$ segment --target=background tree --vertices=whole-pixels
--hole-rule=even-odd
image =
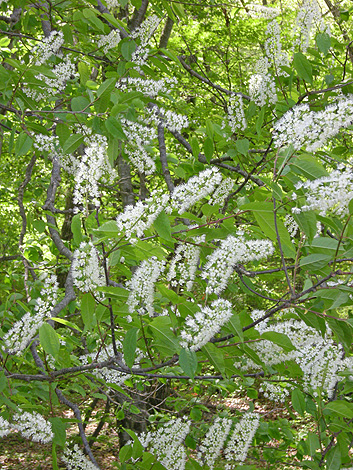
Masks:
[[[271,468],[286,468],[290,465],[333,470],[351,466],[351,448],[353,444],[351,265],[353,258],[351,130],[353,119],[350,3],[313,0],[230,4],[207,0],[197,2],[118,0],[80,2],[59,0],[44,2],[2,2],[0,87],[2,175],[0,189],[2,217],[1,226],[0,437],[18,431],[26,438],[53,445],[53,468],[84,469],[99,467],[92,446],[106,421],[120,431],[119,468],[168,469],[256,468],[265,462]],[[247,411],[211,413],[200,398],[235,392],[247,402]],[[303,438],[288,418],[261,415],[256,407],[266,399],[285,404],[290,416],[308,418],[311,428]],[[78,429],[77,439],[67,439],[63,407],[73,411]],[[102,399],[106,402],[93,435],[87,435],[87,425]],[[281,443],[276,447],[267,445],[274,438]]]

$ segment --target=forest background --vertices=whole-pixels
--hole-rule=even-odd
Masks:
[[[353,121],[353,50],[351,2],[325,0],[235,1],[95,0],[0,1],[0,143],[1,147],[0,214],[0,436],[4,455],[10,453],[14,438],[32,441],[50,451],[50,468],[85,469],[97,468],[190,470],[205,469],[307,468],[334,470],[352,467],[353,425],[352,293],[353,221],[352,127]],[[112,441],[110,464],[97,449],[99,442]],[[223,407],[228,396],[236,397],[236,407]]]

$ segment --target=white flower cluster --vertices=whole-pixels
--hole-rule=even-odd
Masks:
[[[177,186],[172,194],[172,207],[181,214],[197,202],[214,191],[222,181],[222,175],[216,167],[211,167],[192,177],[184,184]]]
[[[263,393],[265,397],[272,401],[284,403],[290,396],[290,391],[293,387],[286,382],[284,387],[280,384],[277,384],[269,382],[263,382],[261,385],[259,390]]]
[[[99,379],[103,379],[106,384],[112,383],[121,386],[125,381],[131,377],[130,375],[107,367],[102,367],[96,369],[90,370],[89,373],[93,374]],[[95,361],[103,362],[114,356],[113,345],[108,345],[100,350],[99,354],[95,352],[81,356],[80,360],[83,365],[87,365]],[[116,345],[118,349],[122,355],[122,361],[124,356],[122,352],[123,348],[121,342],[118,340],[116,340]]]
[[[265,53],[268,59],[271,60],[275,68],[276,74],[280,76],[282,75],[287,76],[287,72],[284,71],[280,68],[283,66],[288,66],[289,64],[288,57],[286,53],[282,51],[282,46],[280,36],[280,27],[277,21],[273,19],[273,21],[269,23],[266,32],[265,49]]]
[[[212,254],[207,257],[207,262],[201,275],[203,279],[207,279],[206,293],[211,293],[220,294],[227,286],[228,281],[234,270],[236,263],[244,264],[251,261],[263,259],[273,254],[274,250],[272,242],[268,240],[246,240],[242,234],[239,232],[237,237],[230,235],[226,239],[221,241],[219,247]]]
[[[249,4],[245,7],[247,7],[247,13],[250,17],[255,18],[272,19],[276,17],[281,13],[278,9],[258,4]]]
[[[169,93],[171,92],[170,88],[174,87],[177,82],[176,77],[167,78],[159,79],[161,80],[146,79],[139,77],[130,77],[126,78],[122,78],[117,84],[117,88],[121,90],[130,90],[133,88],[137,91],[142,93],[146,96],[151,98],[155,98],[160,93]]]
[[[13,428],[21,432],[22,436],[35,442],[40,442],[44,444],[51,442],[54,436],[52,429],[51,423],[47,421],[38,413],[21,412],[21,414],[16,413],[13,418],[16,424],[11,425]]]
[[[35,61],[35,65],[39,66],[45,63],[52,55],[56,55],[64,42],[64,37],[62,31],[56,32],[58,31],[52,31],[50,35],[42,40],[42,41],[37,43],[35,47],[32,49],[30,59]]]
[[[353,121],[353,95],[340,98],[336,103],[328,105],[323,111],[310,111],[309,104],[303,104],[296,106],[284,114],[274,125],[274,141],[277,148],[292,144],[295,150],[299,150],[303,146],[310,152],[317,150],[326,144],[327,140],[333,137],[343,129],[351,125]]]
[[[133,39],[139,39],[140,43],[135,50],[132,55],[131,60],[137,66],[136,69],[137,71],[142,72],[141,67],[146,63],[149,53],[148,44],[151,37],[159,25],[160,21],[161,21],[156,15],[152,15],[144,20],[142,24],[132,32],[131,37]]]
[[[334,214],[338,216],[346,216],[348,213],[348,204],[353,198],[353,171],[348,168],[343,171],[337,170],[332,171],[328,176],[322,177],[315,180],[308,180],[305,182],[301,182],[296,185],[296,190],[303,188],[306,192],[306,204],[299,208],[292,208],[293,213],[298,213],[302,211],[319,210],[321,215]]]
[[[74,449],[65,448],[64,453],[61,457],[61,460],[65,463],[67,470],[97,470],[97,467],[89,460],[85,456],[76,443],[73,448]]]
[[[98,48],[103,48],[104,53],[107,54],[109,50],[116,47],[119,43],[121,39],[119,32],[115,30],[112,30],[108,35],[104,35],[100,36],[100,38],[98,42]]]
[[[141,45],[146,46],[155,31],[158,27],[160,23],[161,19],[156,15],[151,15],[144,20],[139,27],[134,30],[131,34],[131,39],[140,39]]]
[[[105,277],[103,268],[100,266],[96,248],[91,241],[87,242],[82,242],[79,248],[75,250],[72,263],[72,269],[73,283],[80,291],[85,292],[94,291],[99,286],[105,286]]]
[[[294,46],[298,46],[302,52],[306,52],[308,48],[315,24],[321,32],[325,32],[330,35],[330,31],[329,27],[326,27],[322,17],[320,6],[316,0],[304,0],[304,1],[299,11],[296,19],[296,23],[294,31],[295,40],[294,42]]]
[[[294,219],[290,214],[286,214],[284,221],[284,224],[287,229],[289,234],[291,238],[294,238],[297,233],[299,229],[299,227],[295,220]]]
[[[113,10],[115,8],[120,7],[120,5],[119,0],[106,0],[107,7],[109,10]]]
[[[275,82],[273,78],[269,73],[263,74],[258,73],[251,76],[249,82],[249,94],[251,99],[254,103],[260,107],[264,106],[267,104],[275,104],[277,101],[277,96]]]
[[[116,220],[119,231],[124,232],[125,237],[132,243],[137,242],[136,237],[143,237],[146,230],[150,228],[160,213],[166,208],[169,201],[169,195],[161,191],[157,191],[152,192],[150,197],[143,201],[138,201],[135,206],[130,205],[126,207],[123,213],[119,214]]]
[[[221,205],[223,204],[225,199],[226,199],[233,189],[234,185],[234,180],[231,178],[225,178],[210,197],[208,204],[213,205],[217,204]]]
[[[130,281],[127,282],[127,286],[130,292],[127,302],[130,314],[136,311],[136,307],[140,306],[139,312],[144,312],[146,308],[150,316],[152,316],[154,312],[153,306],[154,296],[154,286],[161,273],[165,270],[165,261],[158,261],[156,257],[152,257],[147,260],[143,260],[139,267],[137,268]]]
[[[275,365],[289,360],[293,360],[299,365],[303,372],[303,381],[306,390],[316,396],[320,393],[326,395],[330,398],[333,394],[336,383],[343,379],[337,374],[353,366],[353,357],[344,358],[344,351],[342,346],[335,343],[331,336],[331,332],[328,330],[324,338],[315,329],[308,326],[302,321],[293,320],[291,319],[262,327],[258,329],[259,325],[255,327],[261,334],[264,332],[275,332],[284,334],[289,338],[295,349],[289,352],[285,351],[278,345],[268,340],[253,343],[249,346],[258,354],[262,361],[267,366]],[[234,363],[235,367],[242,368],[243,370],[256,369],[262,368],[248,357],[246,366],[242,367],[240,363]]]
[[[98,185],[98,181],[104,177],[106,177],[111,183],[115,176],[115,172],[110,165],[107,153],[107,143],[105,137],[97,135],[93,138],[89,138],[88,144],[83,155],[77,161],[77,167],[75,173],[75,181],[74,196],[73,200],[75,205],[84,205],[86,200],[91,200],[89,201],[99,208],[100,204],[99,198],[100,194]]]
[[[176,248],[174,257],[171,261],[169,271],[167,275],[167,279],[173,287],[180,286],[186,286],[186,289],[190,291],[192,288],[196,273],[201,249],[199,244],[205,241],[205,235],[193,238],[192,241],[195,244],[187,244],[187,243],[180,245]]]
[[[162,107],[157,109],[158,111],[154,108],[150,110],[150,121],[156,122],[157,124],[161,123],[165,127],[172,132],[180,132],[189,125],[189,122],[187,116],[181,115],[174,112],[170,110],[166,110]]]
[[[232,424],[232,419],[216,417],[212,425],[209,429],[199,448],[198,459],[200,461],[207,464],[208,468],[211,470],[214,468],[214,464],[220,453],[222,449],[226,439],[230,431]]]
[[[230,97],[229,102],[227,109],[228,118],[228,122],[232,132],[236,133],[240,130],[246,130],[247,124],[244,111],[243,100],[241,96],[236,95]]]
[[[254,309],[256,310],[253,310],[250,316],[254,322],[264,317],[266,313],[264,310],[260,310]],[[255,326],[255,329],[261,334],[266,330],[268,321],[269,321],[269,318],[267,318],[263,320]]]
[[[55,79],[47,77],[42,74],[36,75],[35,78],[44,84],[35,88],[31,88],[25,87],[23,90],[26,95],[34,100],[38,101],[55,95],[57,91],[61,92],[65,89],[67,81],[80,75],[76,71],[76,67],[74,63],[72,63],[70,57],[66,56],[64,60],[53,68],[52,72],[56,75]]]
[[[219,332],[221,328],[232,316],[232,306],[229,301],[222,299],[217,299],[211,303],[210,307],[201,307],[200,311],[195,314],[194,317],[189,315],[185,321],[185,329],[180,334],[181,338],[180,345],[184,348],[194,351],[198,350],[208,342],[213,336]]]
[[[250,412],[244,414],[240,422],[236,424],[234,430],[225,450],[224,455],[228,461],[234,461],[245,462],[249,447],[254,437],[259,424],[260,419],[258,413]],[[234,467],[229,463],[224,467],[228,470],[232,469]]]
[[[0,438],[3,437],[4,437],[9,434],[12,430],[12,428],[9,422],[1,416],[0,417]]]
[[[143,433],[139,435],[139,439],[143,447],[149,447],[151,453],[155,455],[159,462],[168,470],[184,470],[186,461],[186,453],[182,444],[188,434],[190,427],[190,421],[184,421],[179,418],[166,423],[159,429],[153,432]]]
[[[121,119],[123,130],[127,138],[124,149],[124,151],[133,165],[138,169],[138,171],[147,175],[152,174],[156,168],[154,161],[144,147],[152,142],[151,141],[157,137],[156,129],[134,122],[123,119]]]
[[[8,353],[20,355],[21,353],[27,346],[45,320],[50,317],[51,311],[57,302],[58,286],[56,275],[50,275],[45,280],[43,288],[40,293],[40,295],[36,300],[36,304],[34,308],[35,313],[28,312],[18,321],[11,328],[3,337],[5,347]]]

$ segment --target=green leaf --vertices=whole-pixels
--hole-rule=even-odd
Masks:
[[[310,456],[314,456],[316,452],[320,447],[320,443],[317,435],[312,432],[309,432],[306,441],[306,443],[308,447]]]
[[[345,418],[352,419],[353,417],[353,404],[347,402],[343,400],[338,400],[330,402],[329,402],[324,409],[324,414],[336,415],[340,417]]]
[[[193,379],[194,378],[198,363],[196,353],[193,351],[188,350],[190,349],[181,349],[179,356],[179,363],[181,367],[187,376],[189,376]]]
[[[296,71],[299,77],[312,84],[313,79],[312,76],[312,68],[311,64],[304,54],[300,52],[298,52],[294,54],[293,64]]]
[[[247,157],[250,144],[249,140],[245,138],[243,139],[237,140],[235,144],[236,144],[236,148],[239,153]]]
[[[323,254],[317,253],[313,254],[311,254],[305,257],[300,260],[300,266],[307,269],[312,270],[318,270],[324,268],[332,258],[332,255]]]
[[[100,292],[103,292],[107,294],[107,296],[112,297],[119,300],[119,301],[126,302],[127,299],[129,295],[129,291],[127,289],[119,287],[107,286],[103,286],[96,289]]]
[[[172,240],[171,231],[171,227],[169,219],[165,211],[163,210],[158,216],[154,222],[154,227],[161,238],[171,241]]]
[[[53,443],[60,446],[64,447],[66,442],[66,426],[61,417],[51,417],[47,420],[51,423],[52,427],[52,430],[54,434]]]
[[[326,56],[331,46],[331,39],[329,34],[325,33],[318,33],[316,37],[316,42],[318,47],[320,51],[321,52]]]
[[[225,367],[224,356],[221,351],[221,350],[217,348],[214,344],[210,343],[208,343],[202,347],[202,351],[208,358],[210,362],[215,368],[218,372],[219,371],[224,377],[226,373]]]
[[[54,329],[48,323],[44,323],[39,329],[39,337],[40,343],[46,353],[52,355],[55,359],[59,357],[58,356],[60,348],[60,344],[58,336]]]
[[[124,41],[121,46],[121,53],[125,60],[130,61],[133,53],[134,52],[136,48],[136,44],[134,41],[128,40],[126,41]]]
[[[214,136],[214,132],[215,132],[213,123],[208,118],[206,121],[206,133],[207,137],[213,140]]]
[[[208,163],[210,163],[210,161],[212,158],[214,151],[214,144],[212,139],[208,137],[207,137],[204,142],[204,151],[205,157]]]
[[[270,341],[276,344],[281,347],[284,351],[289,352],[296,349],[295,348],[290,339],[285,334],[272,331],[268,331],[270,332],[264,332],[261,336],[262,339],[265,339]]]
[[[98,98],[101,97],[104,92],[109,93],[114,90],[116,83],[117,79],[115,78],[111,78],[106,80],[102,83],[97,91],[97,96]]]
[[[22,156],[28,153],[32,146],[33,141],[25,132],[21,132],[19,136],[17,138],[15,148],[15,152],[16,156]]]
[[[85,329],[89,329],[93,327],[95,324],[95,317],[94,315],[96,303],[93,297],[90,293],[86,293],[82,295],[81,306],[81,314],[85,327]]]
[[[193,155],[195,159],[197,159],[200,152],[200,148],[198,140],[196,137],[192,137],[190,141],[191,146]]]
[[[81,221],[80,214],[77,214],[73,216],[71,224],[71,230],[73,234],[74,241],[77,246],[79,246],[83,239],[83,236],[81,230]]]
[[[105,121],[105,126],[109,133],[114,137],[120,140],[126,140],[127,138],[124,132],[123,131],[121,123],[115,118],[115,117],[111,116]]]
[[[339,470],[341,467],[341,452],[337,444],[334,448],[329,451],[327,455],[326,466],[326,470]]]
[[[302,416],[304,416],[306,407],[304,394],[302,393],[300,389],[297,388],[292,391],[291,396],[292,405],[295,411],[301,415]]]
[[[53,441],[52,446],[52,462],[53,470],[59,470],[57,456],[56,449],[56,445]]]
[[[156,341],[155,346],[156,344],[157,348],[167,355],[173,355],[179,352],[181,348],[176,337],[171,330],[172,326],[170,318],[165,316],[155,318],[150,324],[149,327],[152,331],[154,338],[155,336]]]
[[[63,150],[64,154],[71,154],[83,143],[84,139],[83,135],[77,134],[72,134],[66,141],[63,146]]]
[[[51,317],[51,320],[56,321],[54,322],[60,323],[66,326],[73,328],[78,331],[81,332],[83,331],[75,324],[67,320],[61,318],[55,317]]]
[[[256,202],[243,205],[241,210],[252,210],[255,218],[258,224],[266,236],[275,242],[277,242],[277,236],[274,223],[274,216],[273,207],[272,203],[262,202]],[[291,241],[288,231],[281,220],[277,217],[277,227],[282,246],[285,256],[295,258],[296,254]]]
[[[229,326],[233,333],[237,336],[238,336],[241,341],[243,341],[243,334],[241,322],[240,317],[238,313],[234,313],[230,319],[228,323]]]
[[[127,366],[130,368],[133,366],[135,358],[139,328],[132,328],[126,332],[124,340],[123,345],[124,360]]]
[[[90,102],[87,98],[81,96],[79,97],[74,97],[71,101],[71,107],[72,111],[78,112],[81,111],[89,106]]]
[[[119,458],[120,462],[125,462],[129,460],[131,458],[132,454],[132,446],[130,445],[126,445],[122,447],[119,452]]]

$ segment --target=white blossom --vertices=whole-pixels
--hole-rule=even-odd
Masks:
[[[274,139],[276,148],[292,145],[296,151],[303,147],[310,152],[315,151],[322,147],[326,144],[327,140],[339,133],[341,129],[346,128],[352,124],[353,120],[353,95],[339,98],[335,103],[329,105],[323,110],[315,112],[311,111],[308,104],[301,104],[293,108],[284,114],[274,125]]]
[[[146,433],[143,433],[138,436],[143,447],[148,448],[151,453],[155,455],[158,460],[168,470],[185,470],[186,454],[182,444],[188,434],[190,427],[190,421],[184,421],[179,418],[166,423],[157,430]]]
[[[284,222],[285,227],[286,227],[291,238],[294,238],[297,233],[299,229],[299,227],[295,220],[294,219],[290,214],[286,214]]]
[[[56,304],[57,301],[58,287],[57,279],[55,275],[50,275],[45,280],[43,288],[40,293],[40,296],[36,299],[36,303],[34,309],[34,315],[32,312],[28,312],[18,321],[11,328],[3,337],[5,347],[8,353],[20,355],[23,350],[25,349],[40,327],[51,314],[51,311]]]
[[[12,430],[12,428],[9,422],[1,416],[0,417],[0,438],[3,437],[4,437],[9,434]]]
[[[208,168],[199,174],[192,177],[184,184],[177,186],[172,194],[172,207],[181,214],[187,210],[197,202],[214,191],[222,181],[222,175],[216,167]]]
[[[35,412],[31,413],[27,412],[21,412],[20,414],[16,413],[13,417],[13,421],[16,423],[11,426],[21,433],[22,436],[35,442],[40,442],[44,444],[51,442],[54,436],[52,429],[51,423],[45,420],[40,414]]]
[[[150,228],[160,213],[166,208],[169,201],[169,195],[160,191],[153,191],[150,197],[143,201],[138,201],[136,205],[130,205],[126,206],[124,212],[118,215],[116,220],[119,231],[124,232],[125,237],[132,242],[137,237],[143,237],[146,230]]]
[[[239,233],[237,237],[230,235],[224,240],[220,240],[220,246],[212,254],[207,257],[207,262],[201,274],[202,278],[207,280],[206,293],[211,293],[220,294],[227,286],[228,281],[234,270],[236,263],[244,264],[252,261],[266,258],[274,253],[274,248],[272,242],[268,240],[247,240]]]
[[[280,27],[277,21],[274,20],[268,24],[266,32],[265,49],[265,53],[268,58],[273,64],[275,68],[276,75],[282,76],[280,75],[288,76],[287,72],[283,71],[281,67],[289,65],[288,57],[286,53],[282,51],[282,46],[280,36]]]
[[[278,9],[258,4],[248,4],[246,5],[247,9],[247,13],[250,17],[255,18],[273,19],[274,18],[280,14],[280,12]]]
[[[263,393],[264,397],[272,401],[277,402],[284,403],[290,396],[290,390],[293,389],[293,386],[287,382],[280,383],[264,382],[261,385],[259,390]]]
[[[253,102],[261,108],[267,104],[275,104],[277,101],[277,96],[275,82],[273,78],[269,73],[263,74],[257,74],[251,75],[249,82],[249,94]]]
[[[109,50],[116,47],[119,43],[121,39],[119,32],[115,30],[112,30],[108,35],[104,35],[100,36],[100,38],[98,42],[98,48],[103,48],[104,53],[107,54]]]
[[[74,285],[81,291],[84,292],[94,291],[99,286],[105,286],[105,277],[103,267],[100,266],[96,248],[91,241],[87,242],[81,242],[80,247],[75,250],[72,263],[72,273]]]
[[[219,204],[220,205],[224,203],[224,201],[229,195],[233,189],[234,185],[234,180],[231,178],[226,178],[222,180],[222,181],[214,192],[210,197],[208,203],[211,205]]]
[[[52,31],[49,36],[45,38],[41,41],[37,43],[35,47],[32,49],[30,58],[35,61],[35,65],[39,66],[45,63],[52,55],[56,55],[64,42],[64,37],[62,31]]]
[[[207,465],[210,470],[214,469],[214,464],[216,460],[219,456],[232,425],[232,419],[226,418],[216,417],[212,425],[209,429],[199,448],[198,459]]]
[[[200,309],[194,316],[189,315],[185,320],[185,329],[181,331],[180,335],[181,337],[180,345],[185,348],[194,351],[199,349],[206,344],[213,336],[219,332],[221,328],[232,316],[232,306],[229,301],[222,299],[218,299],[213,301],[210,306],[202,307]]]
[[[326,26],[322,18],[321,8],[316,0],[304,0],[303,4],[299,10],[296,20],[296,24],[294,30],[295,41],[294,42],[294,46],[298,46],[304,54],[308,49],[311,38],[315,32],[314,27],[316,25],[320,32],[325,32],[330,35],[330,30],[328,26]]]
[[[64,453],[61,457],[61,460],[65,463],[67,470],[97,470],[97,467],[89,460],[85,456],[76,443],[71,450],[67,447],[65,448]]]
[[[278,345],[268,340],[259,341],[249,345],[258,355],[264,364],[268,367],[287,361],[293,360],[299,365],[303,372],[303,380],[304,389],[315,396],[321,394],[330,398],[332,397],[336,383],[344,379],[338,374],[353,366],[352,357],[344,358],[344,351],[342,346],[334,342],[331,331],[328,328],[326,334],[323,338],[316,329],[307,326],[305,322],[291,319],[291,320],[282,321],[261,327],[260,333],[267,332],[274,332],[285,334],[290,340],[295,349],[290,351],[286,351]],[[255,369],[261,369],[260,365],[248,358],[244,367],[238,361],[233,365],[244,370]],[[258,329],[259,325],[254,328]]]
[[[321,215],[334,214],[338,216],[346,216],[348,213],[348,207],[349,203],[353,198],[353,172],[350,168],[343,170],[334,170],[327,176],[322,177],[315,180],[308,180],[305,182],[301,182],[296,185],[296,189],[304,188],[305,192],[306,203],[298,209],[300,211],[319,210]]]
[[[105,137],[97,134],[91,137],[87,136],[84,142],[88,145],[85,148],[84,154],[76,159],[76,166],[74,175],[75,179],[74,197],[73,199],[75,206],[85,205],[85,201],[89,200],[97,207],[101,206],[99,200],[100,194],[98,183],[100,180],[113,182],[116,174],[109,162],[107,151],[107,142]]]
[[[236,461],[243,462],[246,458],[248,451],[250,445],[253,439],[257,429],[259,425],[259,415],[256,413],[250,413],[252,412],[244,414],[240,422],[236,424],[231,437],[226,447],[224,455],[228,461]],[[229,463],[224,467],[228,470],[232,469],[234,467]]]
[[[123,130],[127,138],[124,148],[125,153],[131,162],[138,170],[138,171],[147,175],[152,174],[156,168],[154,160],[149,154],[146,149],[145,146],[149,145],[157,136],[156,130],[151,127],[139,123],[121,119]]]
[[[229,103],[227,108],[228,118],[228,122],[232,132],[236,133],[243,130],[247,127],[247,123],[245,117],[243,102],[242,96],[235,95],[237,96],[233,96],[229,99]]]
[[[131,375],[106,367],[102,367],[90,370],[89,373],[95,375],[99,379],[103,380],[107,384],[111,383],[117,385],[122,385],[125,381],[131,377]],[[83,365],[89,364],[93,362],[103,362],[114,356],[113,344],[99,348],[99,352],[94,352],[81,356],[80,360]],[[116,345],[118,350],[121,355],[121,360],[124,361],[124,356],[122,350],[123,350],[122,343],[116,339]],[[138,358],[135,360],[138,361]]]
[[[170,93],[170,88],[174,87],[177,81],[174,77],[169,78],[165,78],[158,80],[149,79],[138,77],[129,77],[125,78],[121,78],[117,84],[117,88],[121,90],[130,90],[133,88],[137,91],[142,93],[150,98],[154,98],[161,93]]]
[[[167,275],[167,279],[171,284],[173,286],[186,286],[187,290],[191,291],[196,274],[201,247],[197,245],[205,241],[205,235],[192,238],[192,244],[185,243],[178,246],[175,251],[175,254],[170,264],[169,271]]]
[[[138,305],[142,311],[145,307],[151,317],[154,312],[153,306],[154,296],[154,286],[161,273],[164,271],[165,265],[165,261],[158,261],[156,257],[152,257],[147,260],[143,260],[139,267],[137,268],[130,281],[127,282],[127,286],[130,292],[127,302],[130,313],[134,313]]]
[[[36,79],[42,81],[43,85],[32,88],[25,87],[23,91],[28,96],[34,100],[38,101],[44,99],[51,97],[57,93],[55,92],[60,92],[64,90],[66,86],[67,81],[80,75],[76,71],[76,67],[74,63],[72,63],[70,57],[66,56],[64,60],[53,68],[52,72],[56,75],[55,79],[47,77],[42,74],[39,74],[35,76]]]

